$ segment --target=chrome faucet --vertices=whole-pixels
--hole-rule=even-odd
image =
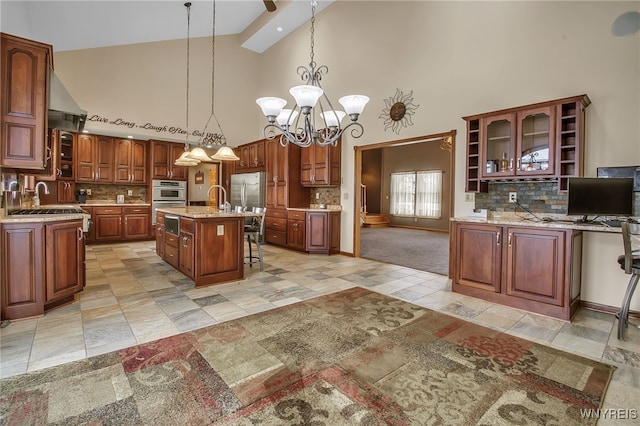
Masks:
[[[210,193],[214,188],[218,188],[222,190],[223,194],[223,202],[222,206],[225,213],[229,212],[231,207],[230,203],[227,202],[227,197],[226,190],[222,185],[216,184],[211,186],[208,189],[207,195],[207,199],[209,199],[210,195]]]
[[[40,186],[43,186],[44,188],[45,194],[49,194],[50,193],[48,187],[45,182],[44,182],[41,181],[36,184],[34,190],[36,198],[37,197],[39,197],[39,190]]]
[[[45,194],[49,194],[49,190],[48,187],[45,182],[39,182],[35,185],[34,192],[34,196],[32,201],[35,208],[40,206],[39,191],[40,186],[44,187]]]

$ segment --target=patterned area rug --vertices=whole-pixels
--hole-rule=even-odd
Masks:
[[[612,373],[611,366],[540,345],[360,288],[355,288],[84,360],[0,380],[0,425],[83,424],[199,425],[206,424],[235,425],[426,425],[591,424],[596,421],[583,418],[581,410],[599,409]]]

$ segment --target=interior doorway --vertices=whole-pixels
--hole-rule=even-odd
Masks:
[[[354,242],[354,257],[363,257],[363,232],[371,232],[363,226],[367,214],[378,213],[382,216],[388,216],[389,225],[396,231],[414,230],[421,235],[416,240],[426,240],[435,235],[441,242],[442,236],[434,233],[448,234],[450,230],[450,219],[453,215],[455,194],[455,144],[456,130],[446,132],[355,147],[355,189]],[[443,176],[442,213],[439,218],[423,218],[415,215],[389,214],[390,210],[389,189],[390,173],[397,170],[408,172],[436,168],[442,169]],[[379,168],[381,184],[371,184],[371,169]],[[440,244],[441,250],[446,250],[447,265],[435,272],[448,271],[448,253],[450,249],[447,237],[445,245]],[[366,166],[363,161],[374,159],[374,166]],[[387,240],[391,251],[398,241]],[[375,241],[376,245],[385,244],[385,237]],[[366,240],[371,242],[370,233],[366,233]],[[404,155],[406,160],[404,165],[399,165]],[[379,167],[376,158],[381,156]],[[375,259],[399,264],[385,259]],[[393,235],[390,229],[387,234]],[[377,152],[384,153],[379,156]],[[433,154],[420,154],[424,152]],[[362,183],[368,182],[369,186]]]

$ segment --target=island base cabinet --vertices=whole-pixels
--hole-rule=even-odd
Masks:
[[[244,230],[244,217],[232,217],[228,218],[206,219],[197,219],[195,223],[194,244],[194,279],[196,286],[208,285],[240,279],[244,278],[244,246],[243,242]]]
[[[1,315],[3,320],[24,318],[44,314],[45,289],[43,284],[45,275],[44,262],[43,224],[3,224],[2,229],[2,240],[0,251],[2,265],[1,278],[1,298],[2,302]]]
[[[452,291],[513,307],[569,321],[579,308],[580,299],[582,235],[581,231],[569,230],[545,229],[538,227],[514,226],[455,222],[451,236],[453,273]]]
[[[163,212],[158,212],[156,247],[157,253],[161,258],[195,282],[195,287],[217,284],[244,278],[244,216],[236,216],[194,219],[180,216],[180,235],[175,235],[166,231],[165,227],[161,225]]]

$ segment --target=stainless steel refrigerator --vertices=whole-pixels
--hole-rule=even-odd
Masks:
[[[254,207],[265,207],[265,172],[255,172],[253,173],[241,173],[231,175],[231,187],[230,202],[233,208],[240,206],[246,207],[249,210]]]

